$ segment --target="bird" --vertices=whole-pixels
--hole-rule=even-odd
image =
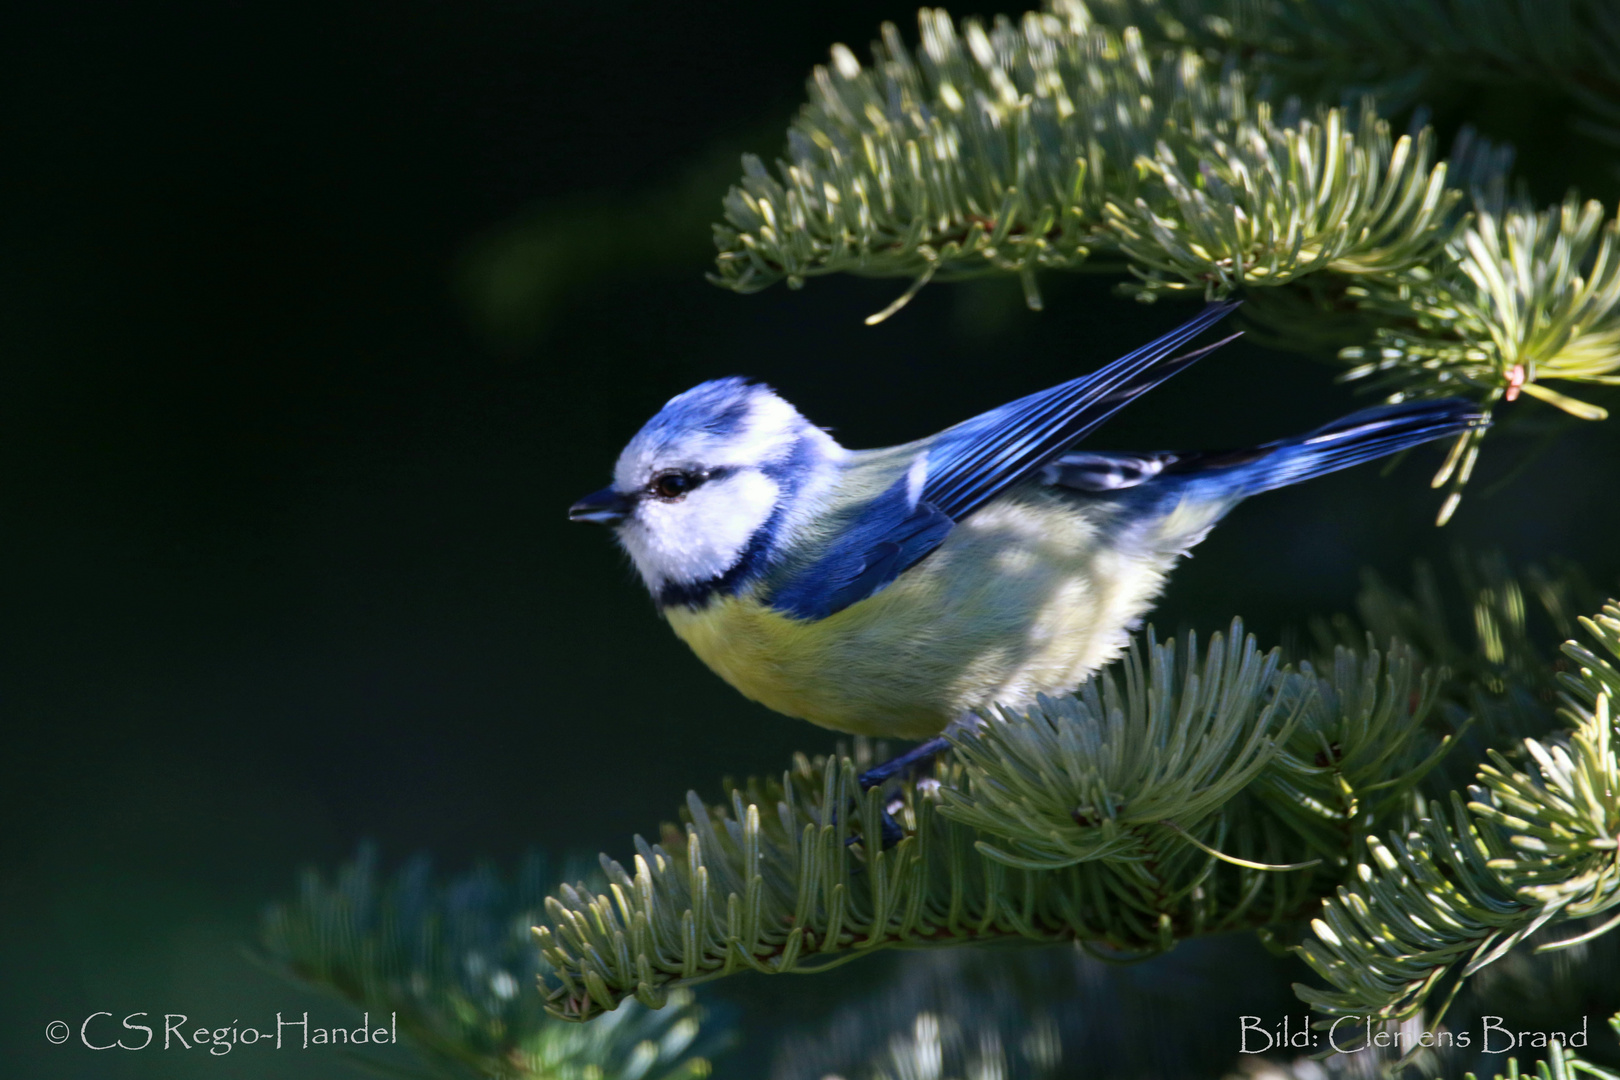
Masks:
[[[1076,444],[1118,410],[1234,337],[1181,354],[1177,351],[1239,306],[1219,301],[1149,344],[1082,376],[1007,403],[923,439],[881,449],[849,450],[766,385],[737,377],[707,381],[671,399],[624,446],[609,486],[572,504],[570,520],[610,526],[670,627],[707,666],[744,695],[775,711],[847,734],[928,741],[919,750],[939,749],[951,725],[978,724],[991,705],[1014,710],[1071,690],[1123,651],[1175,566],[1242,499],[1483,426],[1488,420],[1474,404],[1457,398],[1416,400],[1364,409],[1299,436],[1227,452],[1121,452],[1077,450]]]

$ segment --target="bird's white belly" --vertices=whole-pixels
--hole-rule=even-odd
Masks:
[[[675,632],[715,671],[747,696],[778,711],[844,732],[906,738],[929,737],[966,712],[995,703],[1020,707],[1040,693],[1064,693],[1123,650],[1130,626],[1150,606],[1183,544],[1153,542],[1122,551],[1115,534],[1069,500],[1028,489],[982,508],[955,527],[940,548],[881,592],[820,621],[787,618],[747,594],[717,599],[701,610],[674,607],[665,612]]]

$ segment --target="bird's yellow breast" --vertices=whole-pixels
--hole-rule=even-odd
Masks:
[[[824,664],[836,651],[836,628],[825,625],[831,620],[809,621],[787,617],[750,595],[718,597],[701,609],[677,607],[665,611],[673,630],[709,667],[746,696],[787,715],[812,719],[829,695],[824,687]]]
[[[955,527],[940,548],[885,589],[822,620],[787,617],[750,593],[714,598],[702,608],[672,606],[664,612],[673,629],[707,665],[746,696],[777,711],[844,732],[903,738],[931,737],[964,713],[993,704],[1028,705],[1038,693],[1064,693],[1122,651],[1128,625],[1148,608],[1177,554],[1166,545],[1150,544],[1122,552],[1096,518],[1037,490],[988,505]]]

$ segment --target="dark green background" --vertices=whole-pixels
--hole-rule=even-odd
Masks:
[[[526,850],[625,852],[629,835],[671,816],[687,788],[782,766],[793,749],[828,750],[832,736],[744,702],[699,665],[661,624],[606,533],[567,524],[566,504],[603,483],[621,443],[666,398],[700,379],[732,373],[761,377],[853,447],[906,440],[1109,359],[1184,317],[1187,305],[1142,306],[1111,296],[1102,278],[1046,279],[1046,313],[1024,311],[1016,285],[934,286],[881,328],[861,325],[901,284],[840,279],[740,298],[703,282],[722,181],[700,199],[717,154],[776,151],[806,73],[835,39],[863,44],[885,17],[911,25],[909,3],[708,3],[38,4],[9,6],[0,33],[4,152],[0,156],[0,700],[5,736],[0,1044],[6,1075],[33,1077],[349,1076],[337,1057],[240,1048],[227,1058],[49,1046],[44,1025],[96,1012],[182,1012],[207,1025],[270,1023],[277,1008],[344,1022],[346,1010],[279,983],[240,958],[262,904],[290,893],[298,867],[334,864],[371,837],[390,860],[426,848],[449,869]],[[1433,529],[1432,453],[1383,480],[1366,468],[1241,507],[1177,575],[1158,622],[1213,628],[1242,613],[1267,635],[1350,602],[1362,565],[1404,581],[1414,555],[1443,559],[1452,543],[1501,548],[1516,558],[1577,557],[1605,584],[1620,570],[1620,501],[1612,497],[1620,424],[1571,424],[1549,453],[1527,456],[1558,414],[1528,402],[1522,427],[1493,437],[1479,482],[1447,531]],[[1325,365],[1237,344],[1121,416],[1093,445],[1135,449],[1233,446],[1305,430],[1357,404]],[[552,304],[518,337],[481,329],[465,301],[465,253],[516,218],[555,233]],[[1568,149],[1562,117],[1529,117],[1510,94],[1497,133]],[[833,991],[753,980],[745,988],[812,1023]],[[1560,162],[1541,153],[1527,164],[1543,198],[1562,194]]]

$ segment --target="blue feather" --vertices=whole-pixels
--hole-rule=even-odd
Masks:
[[[1427,442],[1456,435],[1487,422],[1475,403],[1452,398],[1402,403],[1362,410],[1297,437],[1267,443],[1251,450],[1225,454],[1188,455],[1166,472],[1183,474],[1187,483],[1230,497],[1245,498],[1403,451]]]
[[[1053,487],[1104,498],[1115,492],[1136,508],[1130,518],[1148,518],[1170,511],[1188,490],[1213,501],[1236,501],[1406,450],[1430,441],[1453,436],[1488,422],[1476,406],[1464,399],[1441,399],[1375,407],[1354,413],[1302,435],[1236,451],[1179,453],[1086,452],[1064,455],[1046,466],[1040,478]]]
[[[1164,336],[1093,373],[1003,405],[945,431],[928,449],[928,476],[920,497],[956,521],[1031,476],[1134,398],[1155,387],[1208,352],[1209,348],[1166,360],[1177,348],[1237,308],[1237,302],[1209,304],[1200,314]]]
[[[767,599],[771,607],[785,614],[802,619],[823,619],[877,592],[938,546],[953,527],[955,522],[928,503],[911,503],[908,478],[904,476],[870,504],[840,535],[837,544],[775,589]]]
[[[736,375],[702,383],[673,399],[644,425],[638,437],[656,445],[675,443],[687,438],[696,430],[717,437],[725,437],[739,430],[747,417],[754,397],[773,393],[770,388]]]
[[[774,609],[798,618],[822,619],[878,592],[934,550],[960,520],[1005,491],[1029,479],[1058,454],[1133,399],[1188,366],[1216,346],[1171,358],[1174,350],[1235,309],[1237,303],[1209,304],[1200,314],[1168,334],[1093,373],[1004,405],[943,432],[927,449],[917,488],[909,471],[851,520],[828,551],[775,587],[765,599]]]

